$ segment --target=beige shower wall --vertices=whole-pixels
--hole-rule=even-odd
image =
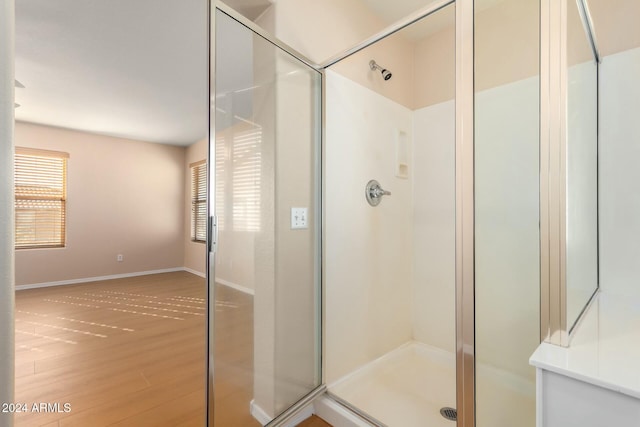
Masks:
[[[16,126],[16,145],[68,152],[67,244],[65,248],[16,250],[16,285],[34,284],[153,270],[182,267],[184,260],[184,176],[185,148],[148,143],[18,122]],[[116,254],[123,254],[124,262],[117,262]]]

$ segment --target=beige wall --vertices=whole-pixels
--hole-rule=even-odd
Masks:
[[[483,3],[479,0],[475,23],[475,88],[477,92],[522,80],[539,74],[539,61],[537,55],[531,55],[531,49],[535,49],[539,44],[539,4],[538,0],[522,0],[497,2],[493,7],[482,7]],[[412,85],[414,96],[412,107],[414,110],[454,99],[455,93],[455,24],[451,12],[445,12],[451,14],[450,25],[414,43],[414,78]]]
[[[315,214],[316,202],[314,197],[319,184],[315,178],[315,144],[319,142],[319,128],[320,106],[314,88],[319,87],[320,75],[314,71],[304,69],[287,55],[280,53],[276,57],[277,75],[286,77],[278,79],[276,96],[275,193],[276,210],[275,229],[276,234],[275,331],[276,344],[275,361],[275,406],[278,412],[288,407],[314,388],[320,380],[316,367],[320,360],[316,328],[319,308],[319,254],[316,246],[320,237],[315,232],[318,219]],[[291,229],[291,207],[307,207],[308,229]]]
[[[414,57],[413,46],[401,34],[395,34],[346,59],[330,68],[359,84],[376,92],[408,108],[413,108],[415,94],[414,81]],[[373,59],[384,68],[388,68],[392,73],[392,78],[386,81],[382,77],[380,71],[374,71],[370,69],[368,62]]]
[[[272,417],[276,415],[275,378],[275,315],[275,288],[276,284],[275,235],[275,142],[276,124],[275,115],[276,97],[275,84],[262,84],[253,90],[253,115],[251,119],[262,129],[260,184],[261,188],[260,209],[260,232],[256,233],[251,246],[247,246],[247,252],[253,256],[253,271],[255,276],[254,317],[254,369],[253,396],[255,404]],[[276,73],[276,66],[273,48],[265,48],[268,44],[254,37],[253,64],[254,80],[258,82],[272,82]]]
[[[245,234],[252,237],[250,241],[239,240],[236,233],[227,241],[234,249],[244,247],[245,255],[243,259],[252,261],[246,268],[253,274],[255,287],[254,308],[254,403],[272,417],[292,404],[317,385],[318,344],[316,326],[318,303],[316,248],[315,184],[313,148],[317,137],[319,111],[313,107],[318,98],[314,88],[318,87],[319,74],[303,67],[286,54],[277,51],[270,45],[258,39],[254,43],[254,77],[257,82],[269,82],[253,89],[253,115],[250,119],[260,127],[262,134],[260,146],[260,231]],[[291,207],[308,207],[308,228],[291,230],[290,215]],[[219,255],[231,249],[224,249],[221,240]]]
[[[376,33],[384,28],[385,24],[359,0],[324,0],[320,2],[313,0],[279,0],[271,7],[275,9],[275,29],[274,33],[277,37],[315,62],[320,63]]]
[[[454,68],[455,40],[453,14],[451,5],[445,13],[451,18],[450,25],[442,25],[448,20],[441,16],[433,20],[434,27],[444,27],[422,39],[412,39],[404,32],[396,33],[330,68],[361,85],[373,90],[394,101],[414,110],[453,99],[455,78]],[[359,0],[314,2],[310,0],[279,0],[258,22],[279,38],[313,60],[320,63],[380,31],[387,25]],[[480,8],[476,18],[476,90],[479,91],[525,79],[539,74],[539,62],[537,56],[532,55],[522,46],[537,46],[539,42],[539,27],[537,19],[526,19],[539,14],[538,0],[502,1],[489,8]],[[371,58],[393,72],[392,80],[384,82],[378,72],[369,71],[368,63]],[[426,29],[430,26],[430,17],[420,24]]]
[[[70,156],[68,163],[67,244],[65,248],[19,250],[16,254],[16,285],[43,283],[161,269],[182,267],[184,260],[184,180],[185,148],[154,144],[23,123],[16,123],[16,145],[68,152]],[[124,262],[116,262],[116,254],[124,254]]]
[[[414,44],[415,75],[413,91],[414,97],[412,108],[416,110],[428,106],[451,100],[455,97],[455,35],[454,26],[452,25]]]
[[[184,167],[184,235],[184,267],[204,275],[206,267],[206,244],[192,241],[191,236],[191,171],[189,165],[192,163],[207,159],[208,153],[208,139],[204,138],[191,145],[186,148]]]
[[[255,21],[259,26],[271,34],[276,34],[275,28],[276,10],[275,6],[272,5],[261,14]]]
[[[607,56],[634,48],[640,47],[640,25],[638,25],[638,17],[640,17],[640,1],[636,0],[588,0],[588,4],[590,9],[595,29],[596,37],[599,50],[602,57]]]
[[[539,75],[539,55],[531,52],[538,49],[539,43],[539,0],[520,0],[518,1],[502,1],[495,6],[478,13],[475,22],[475,88],[476,92],[518,81],[534,76]]]
[[[309,0],[279,0],[268,13],[269,18],[260,19],[269,27],[273,26],[275,35],[289,45],[314,61],[320,63],[364,40],[388,26],[359,0],[327,0],[320,2]],[[360,84],[373,90],[409,108],[413,105],[413,58],[412,45],[400,33],[388,38],[336,65],[332,69]],[[385,82],[378,71],[371,71],[368,64],[371,59],[375,59],[378,63],[392,71],[394,78]]]
[[[566,18],[567,26],[567,61],[569,66],[571,66],[589,61],[594,62],[595,59],[592,50],[591,43],[590,43],[581,18],[579,12],[577,4],[575,0],[567,0],[567,14]]]

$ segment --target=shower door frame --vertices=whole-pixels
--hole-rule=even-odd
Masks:
[[[567,215],[567,125],[566,112],[568,100],[567,47],[563,40],[567,39],[567,1],[541,0],[540,29],[540,180],[540,288],[541,292],[540,325],[540,341],[566,347],[570,344],[572,329],[586,311],[600,289],[598,276],[596,289],[574,322],[567,318],[567,231],[566,227]],[[592,19],[587,4],[582,0],[577,0],[579,13],[598,69],[601,57],[596,42]]]
[[[474,0],[439,0],[401,20],[362,42],[323,62],[321,66],[323,70],[337,63],[451,4],[455,4],[455,74],[455,158],[456,194],[455,199],[456,233],[456,280],[456,401],[458,412],[457,427],[475,427],[475,222],[474,121],[475,108],[474,69]],[[359,416],[376,425],[377,421],[337,396],[329,395],[335,400]],[[326,74],[323,74],[323,112],[326,108],[324,91]],[[323,129],[325,124],[325,114],[323,113]],[[323,154],[325,144],[323,139]],[[323,177],[326,172],[323,168]]]
[[[209,280],[215,277],[215,255],[217,251],[217,219],[215,215],[215,185],[211,185],[215,176],[215,136],[216,132],[215,121],[216,108],[215,101],[216,85],[214,72],[216,65],[215,45],[216,24],[215,15],[218,10],[228,16],[260,37],[320,74],[320,94],[324,93],[324,70],[304,55],[276,38],[220,0],[208,0],[208,13],[209,90],[209,111],[207,171],[208,194],[207,211],[207,256],[206,260],[207,306],[207,353],[206,426],[214,427],[215,388],[214,384],[215,352],[215,280]],[[321,357],[324,353],[324,311],[324,288],[322,263],[323,237],[323,178],[324,115],[322,94],[319,98],[320,108],[320,121],[317,125],[318,138],[313,148],[315,172],[314,177],[318,185],[314,215],[320,218],[316,223],[317,247],[315,287],[318,293],[318,317],[319,335],[318,340],[320,349],[317,355],[319,372],[319,384],[299,400],[268,423],[265,427],[277,427],[289,421],[303,410],[316,398],[326,391]]]

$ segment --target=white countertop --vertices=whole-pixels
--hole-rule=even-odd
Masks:
[[[623,393],[640,399],[640,300],[632,298],[600,293],[594,300],[575,331],[570,346],[566,348],[546,343],[542,343],[530,358],[530,362],[533,366],[560,374],[605,388]]]

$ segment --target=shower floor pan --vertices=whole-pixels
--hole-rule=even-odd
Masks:
[[[335,382],[328,387],[330,393],[390,427],[455,427],[456,422],[445,419],[440,413],[441,407],[456,407],[455,354],[415,341],[405,344]],[[490,425],[494,427],[535,427],[535,379],[524,378],[478,362],[477,367],[477,405],[476,414],[478,425]]]
[[[329,392],[390,427],[454,427],[457,423],[446,419],[439,413],[442,407],[456,407],[456,397],[455,356],[451,353],[417,342],[409,342],[337,381],[329,386]]]

